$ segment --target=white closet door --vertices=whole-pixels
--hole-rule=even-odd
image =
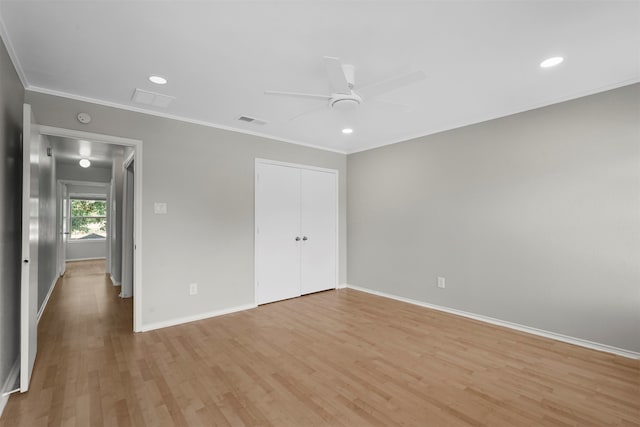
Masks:
[[[337,249],[337,186],[335,173],[301,169],[302,190],[301,205],[301,231],[303,236],[301,256],[301,294],[306,294],[334,288],[336,287]]]
[[[301,242],[295,239],[300,237],[300,170],[295,168],[268,164],[256,164],[256,297],[258,305],[294,297],[300,296],[300,252]]]

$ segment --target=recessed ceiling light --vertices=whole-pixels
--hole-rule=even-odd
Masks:
[[[558,65],[564,61],[564,57],[552,57],[545,60],[540,63],[540,67],[545,68],[553,67],[554,66]]]
[[[343,130],[342,128],[342,133],[345,134],[351,134],[353,133],[353,129],[349,128],[344,128]]]
[[[160,76],[155,75],[151,75],[149,78],[150,81],[156,84],[163,85],[167,83],[167,79],[164,78]]]
[[[79,165],[84,168],[88,168],[91,164],[90,160],[84,158],[79,161]]]

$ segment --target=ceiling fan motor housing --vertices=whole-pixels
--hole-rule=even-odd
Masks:
[[[362,99],[358,95],[352,92],[351,94],[333,94],[329,101],[331,108],[338,110],[350,110],[355,108],[362,103]]]

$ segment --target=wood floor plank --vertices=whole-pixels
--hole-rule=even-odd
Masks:
[[[39,327],[39,350],[29,393],[12,395],[0,421],[0,426],[301,426],[366,426],[370,425],[451,426],[640,426],[640,362],[350,290],[329,291],[262,306],[256,309],[140,334],[132,333],[132,301],[117,298],[118,291],[104,273],[104,261],[72,262],[52,295]]]

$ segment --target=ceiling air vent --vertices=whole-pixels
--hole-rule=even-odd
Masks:
[[[241,116],[237,118],[237,120],[248,123],[252,123],[258,125],[263,125],[267,124],[267,121],[261,120],[253,117],[247,116]]]
[[[139,104],[165,108],[176,98],[174,97],[165,95],[157,93],[147,91],[136,88],[132,97],[133,102]]]

